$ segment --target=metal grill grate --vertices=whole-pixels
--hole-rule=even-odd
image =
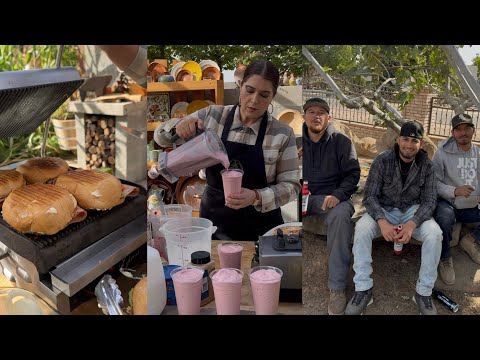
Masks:
[[[41,249],[54,245],[58,240],[62,239],[70,234],[75,232],[79,230],[88,224],[92,223],[103,217],[109,216],[112,212],[115,207],[111,209],[106,211],[87,210],[87,217],[83,221],[69,225],[64,229],[57,233],[53,235],[48,235],[20,234],[32,241],[34,245]],[[15,232],[17,231],[9,225],[3,218],[3,213],[0,217],[0,224],[10,229]],[[127,197],[122,204],[117,205],[117,207],[121,207],[125,206],[135,198]]]
[[[0,138],[4,138],[18,135],[29,134],[33,132],[37,128],[72,95],[83,82],[83,80],[78,80],[61,83],[44,85],[13,89],[8,89],[0,90]]]
[[[2,243],[17,254],[32,262],[37,267],[38,273],[46,273],[53,267],[119,228],[140,216],[145,216],[146,225],[146,191],[143,187],[125,180],[120,180],[125,184],[140,187],[140,194],[135,197],[127,197],[123,203],[107,211],[96,211],[88,210],[86,219],[79,223],[71,224],[56,234],[51,236],[45,235],[41,236],[29,234],[21,234],[8,225],[1,216],[0,221],[0,236]]]

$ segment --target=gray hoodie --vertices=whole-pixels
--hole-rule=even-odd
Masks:
[[[438,148],[432,160],[437,178],[437,190],[438,196],[452,203],[457,209],[472,208],[478,205],[478,197],[480,194],[480,186],[478,172],[479,168],[478,164],[479,158],[480,148],[472,143],[471,148],[465,152],[459,149],[454,138],[450,137],[438,143]],[[475,189],[468,198],[462,197],[455,197],[454,192],[456,187],[459,187],[463,185],[472,185]]]

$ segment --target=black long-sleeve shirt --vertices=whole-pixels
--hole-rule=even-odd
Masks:
[[[341,201],[346,201],[354,194],[358,187],[358,183],[360,176],[360,168],[356,152],[352,141],[346,136],[336,131],[335,127],[331,124],[328,125],[324,134],[320,140],[316,143],[310,140],[307,127],[304,123],[303,128],[303,179],[309,181],[309,190],[314,195],[333,195]]]

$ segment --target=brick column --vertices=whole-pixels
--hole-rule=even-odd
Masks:
[[[430,93],[428,91],[425,87],[420,93],[416,95],[414,99],[402,110],[402,116],[406,119],[411,120],[415,120],[421,123],[427,132],[429,123],[430,107],[431,99],[436,96],[436,94]]]

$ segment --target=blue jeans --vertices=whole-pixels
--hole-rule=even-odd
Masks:
[[[416,286],[416,290],[419,295],[426,296],[430,296],[437,277],[437,267],[439,262],[442,242],[442,232],[438,224],[432,218],[423,223],[413,231],[413,237],[422,242],[421,259],[421,265],[419,275]],[[372,264],[372,240],[377,237],[381,236],[380,228],[374,219],[366,212],[357,223],[355,228],[353,249],[354,261],[353,268],[355,272],[354,278],[355,288],[356,291],[364,291],[373,287],[373,282],[371,275],[373,271]],[[413,205],[404,213],[400,210],[396,208],[389,212],[382,208],[386,218],[392,225],[407,223],[412,217],[420,205]]]
[[[351,243],[353,232],[353,227],[351,223],[351,218],[355,211],[351,200],[341,202],[335,207],[331,209],[321,210],[321,206],[325,198],[325,195],[310,195],[307,214],[321,217],[320,221],[324,221],[327,226],[328,272],[328,286],[330,290],[345,290],[347,283],[347,278],[350,266],[352,254],[351,247]]]
[[[450,244],[452,237],[453,227],[456,221],[463,223],[471,223],[480,222],[480,211],[478,207],[463,209],[457,209],[449,202],[439,198],[434,217],[443,232],[443,240],[442,245],[441,258],[444,259],[451,257]],[[471,233],[477,242],[480,242],[480,224]]]

